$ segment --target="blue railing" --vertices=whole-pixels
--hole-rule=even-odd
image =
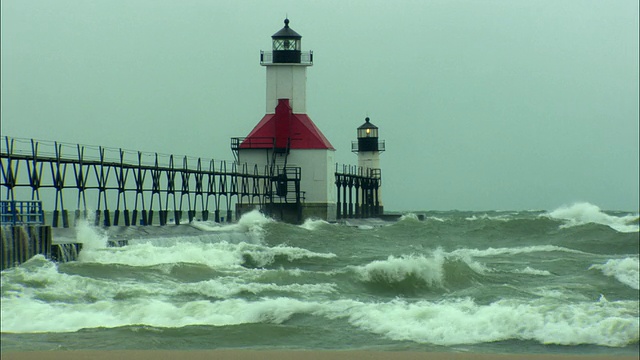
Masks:
[[[0,221],[1,225],[41,225],[45,223],[43,210],[41,201],[16,201],[2,200],[0,203]]]

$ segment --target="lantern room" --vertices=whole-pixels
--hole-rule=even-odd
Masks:
[[[366,117],[364,124],[357,128],[357,142],[352,143],[352,152],[361,152],[372,151],[370,152],[384,151],[384,142],[379,143],[378,136],[378,127],[371,123],[369,117]]]
[[[285,26],[272,36],[273,63],[301,63],[301,38],[302,36],[289,27],[289,19],[284,19]]]

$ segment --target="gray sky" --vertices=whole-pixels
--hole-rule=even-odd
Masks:
[[[323,1],[105,0],[1,0],[1,99],[2,135],[230,160],[230,137],[246,136],[265,113],[265,69],[259,65],[259,50],[270,50],[270,36],[281,28],[287,14],[292,28],[302,35],[303,50],[314,50],[314,66],[308,69],[307,108],[310,117],[334,145],[339,163],[356,164],[357,159],[349,147],[366,115],[378,128],[388,150],[381,155],[385,208],[393,210],[503,210],[552,209],[577,202],[589,202],[604,209],[639,210],[638,0],[593,1],[581,0],[495,1],[449,0],[435,1],[327,0]]]

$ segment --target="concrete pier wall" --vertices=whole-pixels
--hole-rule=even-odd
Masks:
[[[47,225],[4,225],[0,227],[0,270],[2,270],[20,265],[34,256],[39,254],[43,255],[48,259],[60,262],[75,261],[82,247],[81,243],[53,243],[51,226]]]
[[[52,250],[52,245],[51,226],[43,225],[2,225],[1,230],[0,253],[1,257],[0,266],[1,270],[21,264],[37,254],[41,254],[48,258],[51,258]]]

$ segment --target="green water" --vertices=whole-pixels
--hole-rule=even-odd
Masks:
[[[71,234],[84,243],[79,261],[57,264],[38,256],[22,266],[2,272],[2,350],[103,349],[355,349],[500,352],[511,353],[637,354],[639,333],[638,214],[607,212],[587,203],[549,212],[427,212],[424,222],[409,214],[396,222],[355,220],[335,225],[313,220],[299,226],[274,222],[257,213],[249,213],[236,224],[196,223],[186,231],[156,228],[153,232],[104,230],[81,224]],[[127,237],[129,246],[112,248],[104,246],[111,238]]]

